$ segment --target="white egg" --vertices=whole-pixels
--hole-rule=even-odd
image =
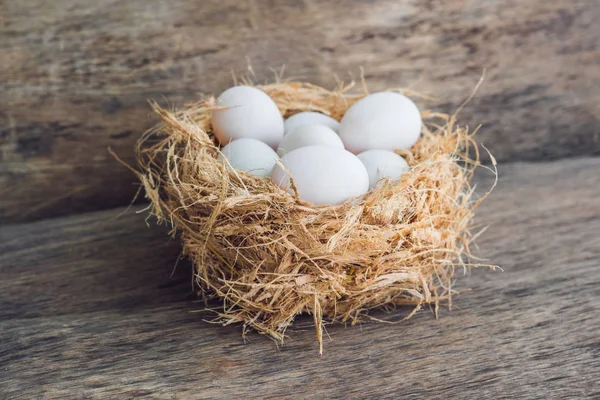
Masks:
[[[365,166],[369,176],[369,185],[371,189],[376,186],[377,182],[383,178],[389,178],[392,182],[398,179],[410,169],[404,158],[393,152],[388,150],[367,150],[357,155],[357,156]]]
[[[343,149],[327,146],[313,145],[292,150],[280,159],[284,169],[279,164],[274,167],[271,177],[273,182],[293,194],[288,173],[292,176],[297,189],[300,199],[318,205],[337,205],[353,197],[360,196],[366,193],[369,187],[369,176],[362,162],[353,154]]]
[[[420,136],[422,121],[418,108],[410,99],[398,93],[388,92],[382,92],[369,95],[358,101],[348,109],[342,119],[338,132],[347,150],[356,154],[366,150],[375,149],[393,150],[398,149],[410,149],[416,142]]]
[[[234,169],[246,172],[259,177],[266,177],[270,175],[274,166],[279,158],[273,149],[266,144],[258,140],[249,138],[241,138],[233,141],[221,149],[218,159],[224,161],[225,157]]]
[[[339,136],[331,129],[325,126],[319,125],[301,125],[293,130],[293,131],[285,135],[279,145],[277,153],[280,157],[298,148],[313,145],[324,145],[343,149],[344,147],[343,143]]]
[[[274,101],[265,93],[258,89],[247,86],[235,86],[225,91],[218,97],[216,102],[217,106],[231,107],[227,109],[214,110],[212,114],[212,124],[215,135],[223,146],[233,140],[243,138],[251,138],[259,140],[274,148],[279,144],[284,133],[283,118]]]
[[[299,113],[291,116],[285,120],[284,125],[285,134],[290,133],[298,127],[304,125],[322,125],[327,127],[331,129],[337,133],[340,123],[331,117],[321,113],[308,111]]]

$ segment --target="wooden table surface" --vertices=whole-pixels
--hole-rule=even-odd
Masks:
[[[5,0],[0,2],[0,399],[114,399],[297,398],[571,399],[600,398],[600,157],[600,6],[597,0],[374,0],[266,0],[139,0],[96,2],[88,0]],[[497,189],[477,211],[477,224],[490,227],[478,238],[475,253],[503,271],[477,270],[457,279],[452,311],[442,307],[439,320],[426,308],[407,322],[400,321],[410,310],[373,314],[394,324],[328,325],[323,358],[319,356],[311,317],[298,317],[283,347],[253,332],[243,342],[240,327],[209,324],[211,317],[192,290],[190,264],[179,258],[180,244],[168,237],[165,228],[146,223],[143,205],[125,209],[138,187],[133,176],[109,155],[109,147],[128,163],[134,160],[133,145],[141,133],[154,123],[146,100],[178,105],[198,99],[201,93],[217,93],[231,84],[231,72],[244,72],[249,58],[259,82],[271,76],[270,67],[287,66],[288,75],[331,87],[336,75],[345,81],[358,77],[362,65],[371,90],[404,85],[434,96],[418,102],[421,107],[453,112],[470,93],[485,67],[485,83],[461,115],[462,124],[483,125],[478,137],[498,158],[500,179]],[[477,176],[478,193],[484,193],[493,178],[482,170]]]
[[[501,166],[499,187],[478,212],[478,222],[490,226],[478,241],[480,255],[501,266],[503,271],[476,270],[458,280],[457,287],[466,290],[454,298],[452,311],[443,309],[438,321],[427,308],[408,321],[395,324],[365,323],[359,326],[328,325],[324,356],[320,359],[311,318],[299,318],[282,348],[262,335],[250,334],[244,344],[240,327],[209,324],[210,314],[197,312],[203,308],[192,294],[189,267],[184,261],[169,278],[178,256],[178,243],[165,241],[165,230],[144,223],[144,214],[114,210],[0,228],[0,392],[12,399],[53,398],[230,398],[238,393],[249,398],[535,398],[599,398],[600,385],[600,158],[581,158],[541,164],[515,163]],[[407,309],[376,316],[398,322]],[[481,188],[489,186],[490,176],[477,178]]]

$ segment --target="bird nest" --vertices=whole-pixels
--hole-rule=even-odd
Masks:
[[[470,181],[478,162],[477,146],[467,128],[457,126],[455,116],[429,112],[422,113],[425,122],[420,140],[409,150],[397,151],[408,163],[411,169],[396,182],[384,181],[360,199],[333,206],[313,206],[267,180],[229,168],[217,159],[219,148],[211,129],[211,115],[216,103],[212,97],[178,110],[167,110],[151,104],[162,121],[142,137],[138,145],[139,177],[151,202],[152,214],[171,225],[183,243],[183,254],[192,260],[196,285],[207,295],[217,297],[222,301],[216,320],[224,324],[243,323],[245,333],[250,327],[282,343],[287,329],[300,313],[313,315],[321,351],[324,322],[359,322],[373,308],[393,308],[400,305],[414,306],[407,319],[424,305],[431,303],[436,314],[441,301],[450,299],[455,270],[468,266],[471,223],[474,209],[482,199],[474,200]],[[273,99],[284,117],[303,111],[319,111],[339,120],[352,104],[364,96],[348,94],[348,87],[333,91],[298,81],[258,86]]]

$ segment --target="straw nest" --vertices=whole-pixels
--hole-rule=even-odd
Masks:
[[[308,313],[313,315],[321,351],[324,322],[356,322],[367,315],[368,310],[378,307],[414,306],[410,316],[425,304],[432,304],[436,313],[441,300],[450,300],[452,278],[456,269],[468,266],[471,219],[477,202],[472,199],[471,178],[477,163],[467,154],[478,154],[471,133],[456,124],[454,116],[424,112],[425,127],[417,144],[410,151],[398,151],[412,168],[399,181],[380,184],[359,201],[349,201],[339,206],[312,206],[270,182],[242,172],[236,172],[217,161],[219,149],[211,130],[211,112],[215,107],[215,98],[210,98],[176,111],[165,110],[152,103],[162,122],[143,136],[138,147],[139,177],[151,202],[152,214],[171,224],[183,243],[183,254],[191,259],[195,267],[195,281],[204,294],[221,298],[223,306],[216,320],[224,324],[243,322],[244,332],[250,327],[282,343],[287,328],[298,314]],[[298,81],[257,86],[274,100],[285,118],[300,111],[319,111],[340,120],[349,106],[365,95],[348,95],[348,87],[333,91]]]

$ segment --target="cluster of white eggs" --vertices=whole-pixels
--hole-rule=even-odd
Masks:
[[[340,204],[350,198],[363,195],[383,178],[396,180],[408,170],[408,163],[393,150],[411,148],[420,136],[422,122],[419,110],[410,99],[398,93],[384,92],[371,94],[354,103],[347,111],[340,122],[326,115],[316,112],[300,112],[284,120],[274,101],[264,91],[248,86],[235,86],[222,93],[217,100],[218,107],[213,111],[212,124],[215,136],[223,146],[219,158],[234,168],[260,177],[271,178],[274,183],[291,192],[290,181],[291,176],[301,199],[317,205]]]

